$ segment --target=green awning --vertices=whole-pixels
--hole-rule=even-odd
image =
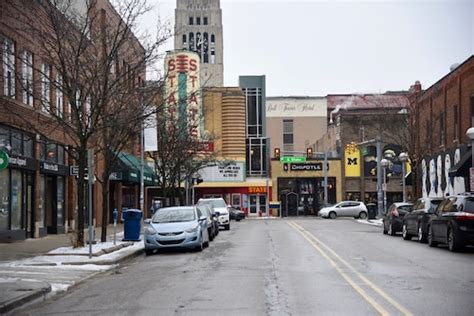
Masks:
[[[132,155],[127,153],[122,152],[118,154],[118,156],[120,162],[118,167],[111,177],[111,180],[120,180],[130,182],[140,183],[140,164],[141,166],[140,160],[136,157]],[[157,177],[155,173],[149,166],[145,164],[144,167],[144,181],[145,185],[158,185]]]

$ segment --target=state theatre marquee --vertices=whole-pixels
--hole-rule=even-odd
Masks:
[[[233,162],[235,163],[224,164],[220,164],[206,167],[200,170],[199,173],[204,182],[225,182],[244,181],[244,172],[245,168],[243,162]]]

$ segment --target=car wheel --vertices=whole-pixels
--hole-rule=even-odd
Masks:
[[[153,249],[145,249],[145,254],[148,256],[152,255],[154,251]]]
[[[226,224],[228,225],[225,225],[225,230],[230,230],[230,224]]]
[[[418,241],[421,243],[426,243],[427,241],[426,233],[425,235],[423,232],[423,231],[421,223],[419,223],[418,226]]]
[[[404,222],[402,229],[402,236],[404,240],[411,240],[412,236],[408,233],[407,228],[405,223]]]
[[[362,210],[359,214],[359,218],[362,219],[366,219],[367,217],[367,213],[363,211]]]
[[[433,231],[431,226],[428,226],[428,245],[431,247],[435,247],[439,244],[435,241],[434,240]]]
[[[329,218],[331,219],[335,219],[337,216],[338,215],[334,212],[330,212],[329,214]]]
[[[204,247],[203,238],[202,234],[201,233],[200,240],[200,244],[198,246],[197,245],[195,249],[198,251],[202,251]]]
[[[463,247],[462,243],[460,242],[453,229],[449,229],[448,232],[448,246],[449,250],[453,252],[457,252],[461,250]]]
[[[393,229],[393,225],[391,222],[389,225],[388,234],[391,236],[395,236],[396,234],[395,230]]]

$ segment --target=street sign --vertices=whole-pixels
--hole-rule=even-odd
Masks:
[[[1,150],[0,151],[0,170],[6,169],[9,164],[9,157],[7,153],[5,151]]]
[[[77,166],[70,166],[70,175],[73,176],[78,176],[79,172],[79,167]]]
[[[280,161],[285,163],[298,162],[306,162],[306,157],[302,156],[298,157],[282,157],[281,156]]]

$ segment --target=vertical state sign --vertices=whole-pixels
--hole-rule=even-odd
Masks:
[[[177,123],[179,127],[187,126],[190,136],[200,138],[200,132],[199,125],[201,114],[201,101],[200,64],[199,56],[195,52],[180,51],[168,52],[165,59],[165,73],[166,75],[165,86],[166,106],[169,118],[168,124],[168,128],[174,128]]]

